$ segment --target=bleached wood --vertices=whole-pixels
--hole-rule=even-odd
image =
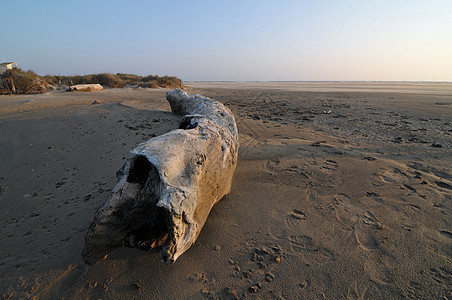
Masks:
[[[176,89],[166,93],[173,112],[183,116],[179,128],[141,144],[131,151],[124,165],[117,173],[118,182],[114,188],[111,196],[97,212],[86,236],[85,248],[82,255],[87,263],[91,264],[104,257],[115,248],[125,246],[147,249],[161,246],[160,254],[164,262],[172,263],[195,242],[214,204],[230,191],[233,174],[237,164],[238,144],[238,132],[233,114],[226,106],[214,100],[197,95],[189,95],[183,91]]]

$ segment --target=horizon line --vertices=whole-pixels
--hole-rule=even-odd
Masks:
[[[280,83],[289,82],[304,82],[319,83],[323,82],[328,83],[334,82],[341,83],[347,82],[348,83],[452,83],[452,81],[444,80],[183,80],[183,82],[211,82],[238,83],[248,82],[250,83],[254,82],[257,83],[261,83],[282,82]]]

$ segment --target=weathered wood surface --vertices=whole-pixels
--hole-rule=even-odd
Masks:
[[[160,251],[163,262],[172,263],[195,242],[214,204],[230,191],[233,174],[237,164],[238,144],[238,132],[233,114],[226,106],[214,100],[197,95],[190,95],[178,89],[167,92],[167,98],[174,113],[183,115],[179,129],[157,137],[139,145],[130,152],[124,165],[117,173],[118,181],[110,197],[97,212],[88,230],[83,257],[86,263],[91,264],[106,257],[113,249],[123,246],[148,249],[162,246]]]

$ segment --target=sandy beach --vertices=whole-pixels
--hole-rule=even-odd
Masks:
[[[157,252],[123,248],[113,251],[106,259],[92,266],[84,265],[81,255],[88,226],[98,207],[105,201],[116,182],[115,174],[129,151],[142,142],[177,128],[181,117],[172,114],[165,98],[166,89],[107,89],[98,92],[74,93],[55,91],[39,95],[0,96],[0,202],[2,206],[0,245],[0,288],[2,299],[38,298],[47,299],[329,299],[452,299],[452,230],[451,226],[452,170],[452,83],[304,83],[192,82],[186,91],[216,99],[230,108],[235,116],[239,131],[239,161],[234,177],[231,193],[214,206],[197,242],[172,265],[163,265]]]

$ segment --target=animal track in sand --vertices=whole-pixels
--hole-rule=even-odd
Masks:
[[[329,250],[324,247],[315,245],[311,237],[303,235],[299,236],[290,236],[289,239],[292,251],[306,254],[315,255],[316,259],[322,262],[327,262],[335,260],[335,254]]]
[[[333,202],[331,202],[331,206],[335,209],[336,216],[336,220],[341,224],[345,226],[349,230],[353,230],[353,226],[358,222],[359,218],[358,209],[353,206],[350,202],[350,198],[344,194],[337,194],[334,198]]]
[[[362,213],[360,209],[352,205],[348,196],[343,194],[339,194],[334,197],[334,201],[330,204],[335,208],[336,219],[338,223],[345,227],[345,230],[351,231],[352,240],[355,239],[358,246],[367,251],[378,249],[378,242],[373,235],[374,231],[382,228],[381,224],[371,211],[367,210],[366,212]]]
[[[325,160],[322,165],[321,168],[322,169],[332,171],[336,171],[336,170],[338,167],[339,166],[337,162],[333,160]]]
[[[413,177],[416,181],[422,178],[420,173],[416,171],[407,170],[407,171],[397,168],[384,168],[380,169],[374,174],[375,178],[371,183],[375,186],[380,187],[386,185],[386,184],[399,185],[404,189],[413,192],[417,193],[417,190],[413,186],[409,185],[409,183],[413,184]],[[381,203],[383,199],[373,199]]]
[[[432,279],[441,284],[450,285],[450,284],[452,281],[452,272],[442,267],[438,267],[440,268],[432,268],[428,271],[431,275]]]
[[[306,171],[305,166],[302,166],[296,162],[299,162],[296,160],[287,160],[273,159],[268,161],[265,164],[265,168],[271,172],[282,172],[287,174],[300,175],[307,179],[311,179],[311,174]]]
[[[374,236],[366,231],[368,230],[366,230],[359,229],[354,231],[354,235],[359,246],[363,249],[368,251],[372,250],[376,250],[378,248],[378,244],[377,240],[373,237]]]
[[[290,236],[289,239],[291,246],[292,250],[296,251],[297,252],[315,252],[315,247],[312,241],[312,238],[308,236],[302,236],[304,235],[300,236]]]
[[[298,159],[277,159],[268,160],[263,166],[263,170],[270,173],[274,177],[272,180],[282,185],[295,186],[299,187],[303,185],[318,185],[318,181],[316,180],[315,175],[312,171],[307,171],[304,165],[302,165]]]
[[[405,165],[410,168],[415,170],[429,174],[432,174],[442,179],[451,180],[452,180],[452,174],[447,170],[446,169],[440,170],[436,168],[429,166],[425,166],[422,164],[418,162],[409,162]]]
[[[336,208],[340,205],[345,204],[343,203],[348,203],[350,200],[350,198],[345,194],[340,193],[335,195],[332,202],[331,203],[332,207],[333,205],[335,209]]]
[[[372,212],[366,211],[362,219],[362,223],[357,224],[354,228],[354,235],[359,246],[365,250],[369,251],[378,249],[378,242],[375,238],[373,234],[375,230],[381,229],[382,227],[378,219],[374,216]]]
[[[447,190],[452,190],[452,186],[445,182],[441,181],[435,181],[436,185],[440,187],[440,188],[449,189]]]
[[[366,196],[369,197],[375,201],[379,203],[383,203],[384,202],[379,193],[373,192],[366,192]]]
[[[407,298],[410,299],[426,299],[431,298],[431,295],[423,287],[421,283],[413,281],[411,281],[408,287],[407,292]]]
[[[344,225],[347,229],[352,230],[354,225],[358,222],[359,218],[358,214],[352,210],[343,209],[339,209],[337,210],[336,211],[336,219],[340,224]]]
[[[403,184],[403,187],[409,190],[409,191],[416,192],[417,194],[417,190],[411,186],[407,184]]]
[[[371,280],[379,284],[386,285],[393,282],[393,277],[389,269],[382,262],[374,260],[369,259],[365,262],[364,266],[364,270],[369,276]]]
[[[279,165],[281,164],[281,161],[278,159],[274,159],[266,162],[265,167],[266,168],[270,171],[280,171],[282,169]]]
[[[211,276],[205,272],[197,272],[199,273],[195,273],[188,277],[188,280],[194,285],[198,287],[200,292],[203,297],[212,299],[216,299],[219,297],[216,294],[215,287],[214,289],[215,284],[215,280],[211,278]]]
[[[336,162],[331,160],[327,160],[323,162],[319,162],[315,160],[309,161],[309,165],[299,159],[276,159],[268,160],[263,167],[271,173],[280,173],[291,179],[286,182],[280,182],[283,184],[294,185],[291,183],[301,184],[309,186],[326,186],[332,188],[337,188],[343,184],[343,180],[341,176],[335,172],[338,166]]]
[[[278,267],[282,259],[285,257],[283,249],[280,245],[272,242],[265,245],[256,245],[253,238],[253,243],[245,243],[249,248],[248,250],[243,252],[248,259],[243,261],[243,255],[240,255],[241,258],[237,260],[228,259],[232,269],[232,276],[239,279],[248,285],[247,291],[244,295],[248,292],[255,293],[263,288],[267,289],[271,287],[275,278],[276,278],[278,273],[275,271]],[[214,298],[229,299],[229,298],[213,297]],[[232,299],[239,299],[237,298],[231,298]]]
[[[341,187],[344,182],[342,178],[342,177],[335,175],[336,176],[332,176],[328,177],[327,182],[330,184],[329,187],[334,188]]]
[[[290,215],[293,218],[300,220],[306,220],[306,215],[301,211],[297,210],[293,210]]]
[[[286,227],[291,228],[293,228],[300,224],[303,221],[307,219],[307,217],[305,213],[299,210],[293,210],[292,212],[288,213],[285,219],[285,221]]]
[[[366,224],[370,226],[374,229],[380,229],[382,228],[380,223],[376,217],[369,211],[367,211],[364,216],[363,221]]]
[[[350,287],[347,292],[346,297],[346,299],[365,299],[366,292],[368,288],[367,284],[361,291],[358,287],[358,283],[356,280],[354,286]]]
[[[452,233],[450,231],[444,230],[439,231],[440,234],[450,239],[452,239]]]
[[[407,204],[407,206],[415,211],[419,212],[423,210],[417,205],[413,204]]]
[[[452,255],[452,249],[449,245],[450,241],[446,240],[452,238],[452,234],[450,237],[445,231],[439,230],[434,230],[433,232],[429,232],[428,230],[422,233],[427,238],[427,242],[425,245],[428,251],[445,259],[449,260]]]
[[[339,165],[336,161],[332,160],[326,160],[321,163],[320,167],[320,171],[318,175],[318,182],[322,184],[323,185],[326,183],[329,187],[333,187],[335,188],[339,187],[343,184],[343,180],[341,176],[336,173],[337,169],[338,169]]]
[[[396,168],[392,169],[394,170],[383,169],[381,170],[376,174],[379,179],[384,183],[390,183],[403,182],[407,180],[408,179],[408,175],[404,172]]]

